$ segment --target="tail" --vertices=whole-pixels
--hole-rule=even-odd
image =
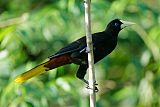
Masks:
[[[43,66],[47,63],[44,63],[40,65],[22,74],[16,77],[15,82],[20,83],[22,83],[31,78],[38,75],[43,73],[49,69]]]
[[[32,69],[16,77],[15,82],[20,83],[22,83],[31,78],[40,74],[44,73],[49,70],[56,68],[63,65],[68,64],[72,62],[70,56],[68,55],[62,55],[64,56],[60,56],[53,59],[51,59],[48,61],[40,65],[39,65]]]

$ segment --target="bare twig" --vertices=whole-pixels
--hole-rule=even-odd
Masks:
[[[91,28],[91,23],[90,8],[90,0],[84,0],[85,12],[85,20],[86,32],[86,36],[87,48],[89,53],[88,54],[88,58],[89,70],[88,68],[89,72],[89,79],[90,95],[90,107],[96,107],[95,101],[96,102],[95,87],[95,77],[94,66],[94,62],[93,47],[92,43]]]

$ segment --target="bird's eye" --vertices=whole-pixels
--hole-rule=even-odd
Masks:
[[[117,26],[120,24],[116,23],[113,25]]]

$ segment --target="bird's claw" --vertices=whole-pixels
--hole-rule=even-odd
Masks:
[[[93,91],[93,88],[89,87],[89,82],[86,80],[84,79],[80,79],[87,84],[86,88],[88,89],[92,89]],[[99,91],[97,87],[96,86],[98,85],[95,80],[94,84],[95,88],[94,91],[97,92]]]
[[[94,92],[98,92],[99,91],[97,87],[95,86]],[[94,88],[90,88],[88,84],[86,87],[88,89],[94,90],[92,89]]]
[[[97,86],[98,85],[95,80],[94,85]]]
[[[96,86],[98,85],[95,80],[94,85],[95,85],[94,92],[98,92],[99,90]],[[92,89],[93,91],[93,88],[89,87],[89,84],[87,84],[86,88],[88,89]]]

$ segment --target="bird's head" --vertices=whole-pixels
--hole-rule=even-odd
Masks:
[[[131,22],[118,19],[115,19],[111,21],[107,26],[106,31],[110,31],[114,33],[118,33],[117,34],[124,28],[131,25],[136,24],[132,22]]]

